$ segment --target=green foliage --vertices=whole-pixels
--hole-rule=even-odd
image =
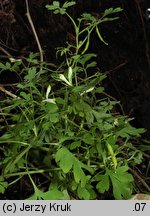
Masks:
[[[67,8],[76,4],[77,3],[73,1],[69,2],[66,2],[61,6],[59,2],[60,1],[52,1],[54,2],[50,5],[46,5],[47,10],[51,10],[56,14],[66,15],[70,20],[73,25],[75,33],[76,43],[75,45],[69,44],[68,42],[68,47],[62,48],[58,51],[61,53],[61,57],[63,54],[67,56],[67,53],[70,52],[71,48],[76,50],[75,52],[76,56],[73,56],[73,58],[77,56],[77,55],[81,53],[83,55],[88,49],[90,43],[90,39],[91,33],[95,30],[100,40],[107,45],[109,44],[105,42],[100,32],[100,24],[104,22],[111,21],[118,19],[118,17],[110,17],[110,15],[115,14],[122,11],[122,9],[118,7],[118,8],[113,9],[113,8],[106,9],[104,12],[103,16],[99,19],[98,19],[90,14],[88,13],[83,13],[81,16],[81,18],[78,18],[78,23],[76,23],[66,10]],[[86,24],[83,23],[86,21]],[[84,36],[84,39],[80,39],[83,38]],[[70,60],[72,61],[71,57]]]
[[[115,199],[119,199],[119,200],[123,198],[127,199],[130,198],[132,185],[131,183],[133,182],[133,178],[131,174],[127,173],[128,167],[126,166],[121,166],[116,169],[116,171],[110,170],[106,170],[106,173],[103,175],[100,174],[96,179],[96,181],[99,181],[99,183],[97,183],[96,187],[99,191],[99,192],[103,193],[109,189],[110,187],[110,181],[111,181],[113,188],[113,192]]]
[[[132,188],[133,178],[128,172],[128,166],[142,163],[142,152],[132,145],[132,140],[141,135],[145,129],[137,129],[130,125],[130,120],[126,116],[122,116],[114,113],[115,105],[120,103],[104,97],[104,89],[102,85],[102,81],[107,76],[99,71],[95,60],[96,54],[86,52],[90,42],[90,36],[94,29],[101,41],[104,41],[101,36],[99,30],[100,23],[117,19],[109,16],[122,10],[119,8],[106,10],[101,18],[97,19],[90,14],[84,13],[78,20],[77,24],[68,13],[66,9],[76,3],[73,1],[64,3],[61,8],[59,1],[53,1],[53,5],[47,5],[47,9],[67,16],[70,20],[74,27],[76,40],[75,44],[67,44],[67,47],[58,49],[57,53],[65,57],[63,63],[58,66],[54,66],[47,63],[43,63],[41,72],[41,66],[37,59],[38,55],[31,53],[26,60],[27,65],[16,62],[13,64],[8,63],[0,65],[1,70],[12,70],[18,72],[20,68],[22,78],[22,82],[16,86],[16,93],[18,97],[14,98],[8,97],[6,100],[0,101],[1,111],[1,121],[5,130],[3,134],[0,138],[0,143],[3,154],[0,165],[2,172],[0,180],[0,192],[3,194],[8,185],[5,179],[11,179],[11,177],[20,176],[28,175],[34,189],[34,194],[28,199],[71,199],[72,197],[78,199],[98,199],[100,193],[113,190],[114,199],[126,199],[130,197],[132,193]],[[49,187],[45,192],[36,185],[31,177],[32,174],[43,175],[50,179]],[[88,22],[84,26],[84,20]]]
[[[67,8],[76,4],[77,3],[73,1],[69,2],[66,1],[62,6],[61,8],[60,5],[59,1],[53,1],[53,4],[52,5],[48,5],[45,7],[49,10],[53,10],[55,14],[59,14],[59,13],[63,15],[64,13],[65,15],[66,11]]]
[[[0,193],[4,194],[5,190],[8,186],[8,183],[5,181],[3,176],[0,176]]]
[[[33,186],[34,190],[34,194],[27,199],[30,200],[60,200],[69,199],[69,194],[68,196],[67,190],[60,191],[58,188],[58,185],[56,184],[51,183],[47,192],[43,192],[43,191],[38,189],[31,177],[32,176],[29,176]]]

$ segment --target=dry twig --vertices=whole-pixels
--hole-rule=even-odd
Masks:
[[[2,86],[0,86],[0,91],[1,91],[10,96],[13,98],[17,98],[19,99],[21,98],[12,93],[8,91]]]
[[[39,39],[34,26],[30,13],[29,8],[28,0],[26,0],[26,11],[27,9],[26,15],[27,17],[33,32],[39,51],[40,55],[40,61],[42,64],[43,60],[43,52]]]
[[[138,178],[143,185],[148,191],[149,192],[150,192],[150,188],[147,183],[143,180],[141,176],[139,176],[139,175],[136,171],[131,168],[129,168],[129,171],[137,178]]]
[[[1,46],[0,45],[0,50],[4,53],[10,58],[13,56]]]

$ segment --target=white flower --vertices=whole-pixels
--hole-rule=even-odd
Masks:
[[[46,95],[46,99],[42,100],[42,102],[49,102],[55,104],[56,104],[55,99],[55,98],[52,99],[48,98],[49,95],[51,91],[51,87],[50,84],[47,88]]]
[[[48,99],[49,94],[51,90],[51,86],[49,85],[46,92],[46,99]]]
[[[84,91],[80,94],[81,96],[86,93],[90,92],[94,90],[94,87],[92,87]]]
[[[71,67],[69,67],[68,70],[68,79],[70,84],[72,85],[72,76],[73,72]]]
[[[72,83],[69,82],[63,74],[60,74],[59,77],[60,80],[64,81],[67,85],[72,86]]]

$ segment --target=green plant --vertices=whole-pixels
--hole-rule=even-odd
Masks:
[[[130,197],[132,193],[133,176],[128,171],[128,167],[140,163],[142,159],[142,152],[134,147],[131,140],[143,133],[145,129],[136,129],[130,125],[130,119],[125,116],[117,115],[113,110],[118,102],[109,99],[103,96],[104,89],[101,84],[106,75],[101,73],[98,68],[94,59],[97,55],[90,53],[86,53],[90,42],[90,36],[93,30],[95,29],[99,38],[103,41],[98,28],[99,24],[106,21],[116,20],[107,16],[122,10],[119,8],[106,10],[101,18],[97,20],[95,17],[89,14],[83,14],[78,20],[78,25],[66,10],[69,6],[75,5],[75,2],[65,2],[61,8],[59,2],[54,1],[52,5],[48,5],[47,8],[68,17],[74,26],[76,40],[75,44],[68,44],[66,48],[59,48],[58,53],[65,57],[65,61],[62,66],[55,69],[47,63],[43,63],[41,73],[41,66],[36,59],[37,55],[31,53],[27,61],[27,66],[24,65],[21,73],[24,77],[22,83],[18,84],[16,88],[17,97],[0,101],[1,109],[1,121],[3,125],[4,134],[0,138],[1,149],[3,153],[3,157],[0,165],[2,170],[0,186],[0,192],[3,193],[6,187],[15,182],[25,175],[28,175],[34,188],[34,194],[28,199],[70,199],[73,197],[77,199],[98,199],[100,193],[113,189],[113,196],[117,199],[126,199]],[[33,174],[44,174],[49,180],[49,187],[47,191],[38,188],[33,179]],[[8,62],[1,65],[2,70],[8,69]],[[12,183],[7,183],[11,177],[17,177]],[[11,70],[16,63],[11,63],[9,67]],[[83,21],[87,21],[85,26],[81,25]],[[83,37],[82,41],[80,38],[81,34]],[[17,63],[17,68],[21,65]]]

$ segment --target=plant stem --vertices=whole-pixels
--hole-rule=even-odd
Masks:
[[[62,170],[60,168],[57,168],[53,169],[44,169],[33,171],[27,171],[15,173],[5,174],[4,177],[7,178],[21,175],[24,176],[22,175],[34,174],[38,174],[42,173],[40,174],[47,172],[55,171],[58,170]]]
[[[78,53],[79,47],[78,35],[79,37],[79,29],[72,17],[66,12],[66,14],[71,21],[74,27],[76,40],[76,50],[75,55],[79,54]]]

